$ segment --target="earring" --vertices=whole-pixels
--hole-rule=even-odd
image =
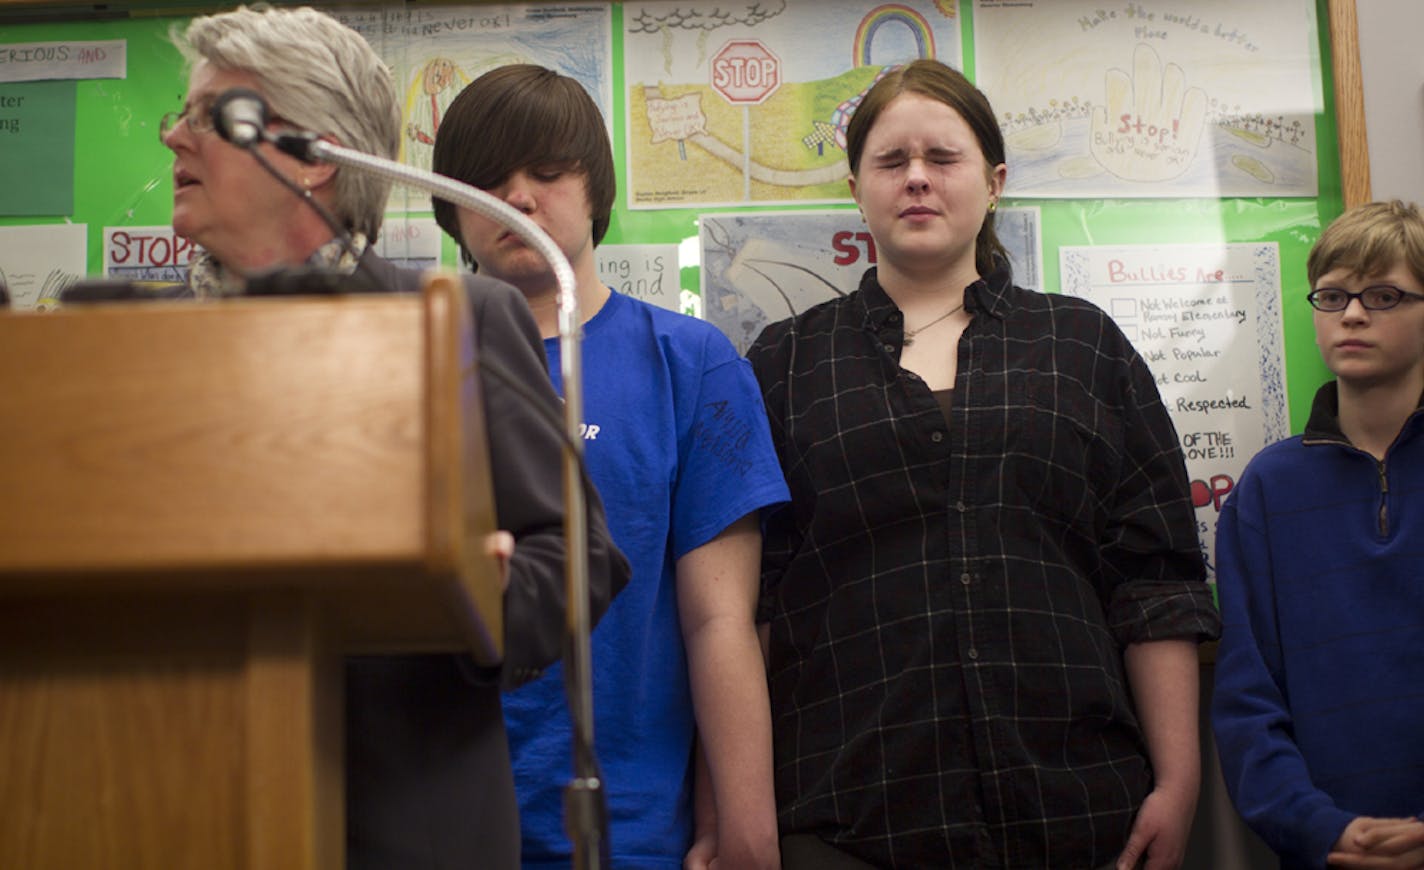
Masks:
[[[991,200],[988,206],[988,212],[992,214],[992,213],[996,212],[997,204],[997,200]]]

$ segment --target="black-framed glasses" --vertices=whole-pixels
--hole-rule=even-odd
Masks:
[[[1318,311],[1333,313],[1344,311],[1353,300],[1359,300],[1364,309],[1376,311],[1393,309],[1406,300],[1417,301],[1424,299],[1424,295],[1407,292],[1393,285],[1375,285],[1358,292],[1352,292],[1339,288],[1324,287],[1316,289],[1307,294],[1307,301]]]
[[[201,134],[212,131],[214,127],[211,116],[212,100],[202,100],[196,105],[186,105],[182,110],[169,112],[163,115],[160,121],[159,130],[160,140],[166,139],[167,134],[181,122],[186,122],[191,132],[195,134]]]

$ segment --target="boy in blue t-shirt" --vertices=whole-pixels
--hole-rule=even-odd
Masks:
[[[1324,231],[1308,258],[1316,344],[1336,380],[1319,388],[1303,435],[1268,446],[1253,458],[1222,509],[1218,525],[1218,588],[1224,623],[1218,660],[1212,718],[1228,791],[1247,824],[1279,854],[1284,868],[1420,868],[1424,862],[1424,740],[1424,693],[1420,692],[1419,663],[1424,644],[1424,383],[1424,221],[1415,207],[1394,200],[1351,208]]]
[[[704,867],[715,858],[726,867],[778,867],[767,682],[754,622],[761,552],[759,511],[788,499],[755,376],[723,335],[708,324],[614,292],[599,279],[594,249],[608,229],[615,189],[613,162],[602,114],[579,82],[541,67],[517,64],[490,71],[469,85],[450,106],[436,134],[433,169],[486,190],[534,220],[557,243],[572,265],[583,322],[584,446],[589,472],[603,498],[613,539],[633,564],[633,578],[592,634],[596,749],[608,791],[611,862],[619,867]],[[572,850],[563,829],[561,791],[570,773],[571,728],[559,666],[506,697],[504,702],[521,810],[524,867],[567,867]],[[547,262],[502,225],[437,199],[435,217],[475,267],[522,290],[542,331],[555,384],[559,389],[558,284]]]

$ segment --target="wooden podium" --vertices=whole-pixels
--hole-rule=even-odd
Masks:
[[[358,651],[471,650],[481,661],[496,661],[502,647],[498,574],[480,545],[495,521],[467,300],[457,279],[437,275],[419,295],[89,305],[47,313],[0,314],[0,868],[341,868],[344,863],[342,653]]]

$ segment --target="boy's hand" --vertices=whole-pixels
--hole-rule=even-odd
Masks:
[[[1327,859],[1329,866],[1364,870],[1417,870],[1424,867],[1424,822],[1417,819],[1374,818],[1361,816],[1353,820],[1344,831]]]

